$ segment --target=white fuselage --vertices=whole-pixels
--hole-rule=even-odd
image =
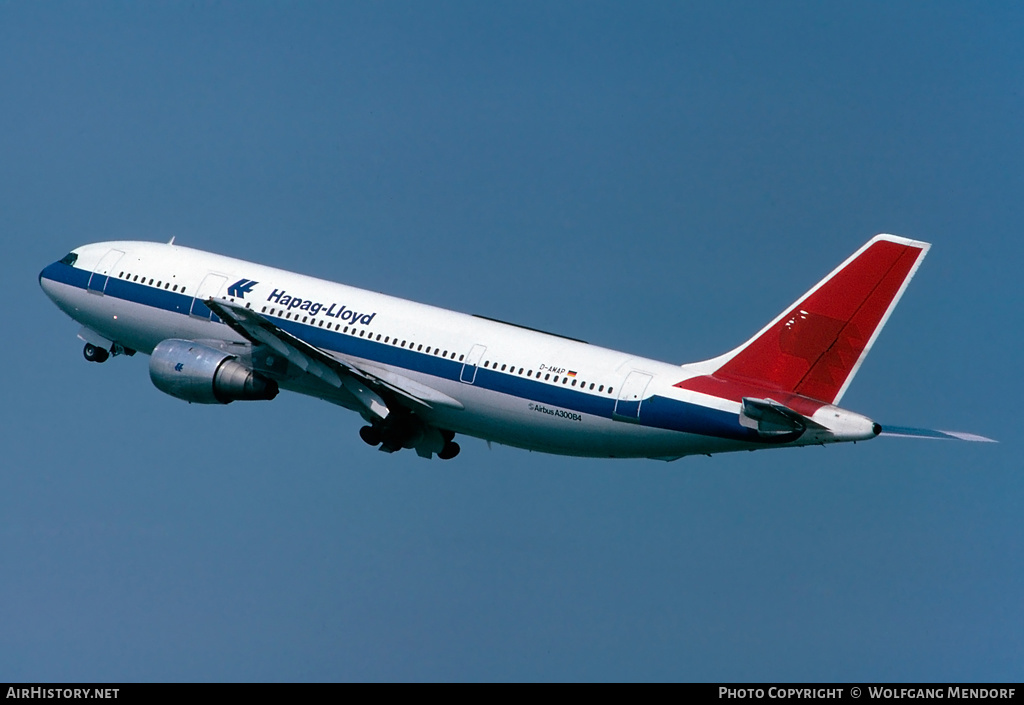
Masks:
[[[529,329],[430,306],[253,263],[170,244],[125,241],[93,244],[76,249],[77,260],[72,265],[55,263],[41,273],[40,284],[57,305],[92,334],[147,354],[166,339],[244,342],[239,335],[210,312],[202,302],[217,297],[246,306],[280,328],[327,353],[343,356],[369,371],[393,372],[458,401],[457,405],[438,404],[418,413],[430,424],[448,430],[522,448],[577,456],[663,458],[764,447],[739,421],[739,403],[678,388],[679,381],[711,371],[706,362],[681,367]],[[363,412],[351,395],[299,376],[281,381],[284,388],[318,397]],[[807,434],[789,446],[853,439]],[[822,417],[837,410],[828,405],[821,410]]]

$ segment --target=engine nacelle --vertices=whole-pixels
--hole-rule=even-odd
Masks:
[[[269,400],[274,398],[279,390],[276,382],[263,376],[240,363],[236,357],[211,347],[191,341],[178,339],[169,339],[161,342],[154,350],[150,359],[150,378],[158,389],[172,396],[192,403],[215,404],[226,404],[236,400]]]

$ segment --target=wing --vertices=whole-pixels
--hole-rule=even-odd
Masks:
[[[282,329],[263,316],[248,308],[225,300],[207,299],[205,303],[223,322],[252,343],[267,346],[302,371],[337,389],[345,389],[374,416],[383,419],[397,407],[415,411],[441,406],[460,410],[464,408],[459,401],[437,390],[384,367],[353,361],[338,353],[323,350]]]

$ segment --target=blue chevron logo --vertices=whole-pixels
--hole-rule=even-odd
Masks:
[[[242,279],[228,287],[227,291],[229,296],[235,297],[243,299],[246,293],[251,293],[252,289],[260,282],[246,279]]]

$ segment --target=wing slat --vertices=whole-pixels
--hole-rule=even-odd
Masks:
[[[341,356],[323,350],[282,329],[255,311],[235,303],[210,298],[205,303],[223,322],[252,343],[266,345],[303,371],[336,388],[350,388],[344,381],[349,379],[365,386],[389,405],[396,405],[414,409],[430,409],[434,404],[459,409],[465,408],[461,403],[439,391],[386,369],[366,370]],[[362,395],[356,395],[374,415],[383,416],[378,402],[365,402]]]

